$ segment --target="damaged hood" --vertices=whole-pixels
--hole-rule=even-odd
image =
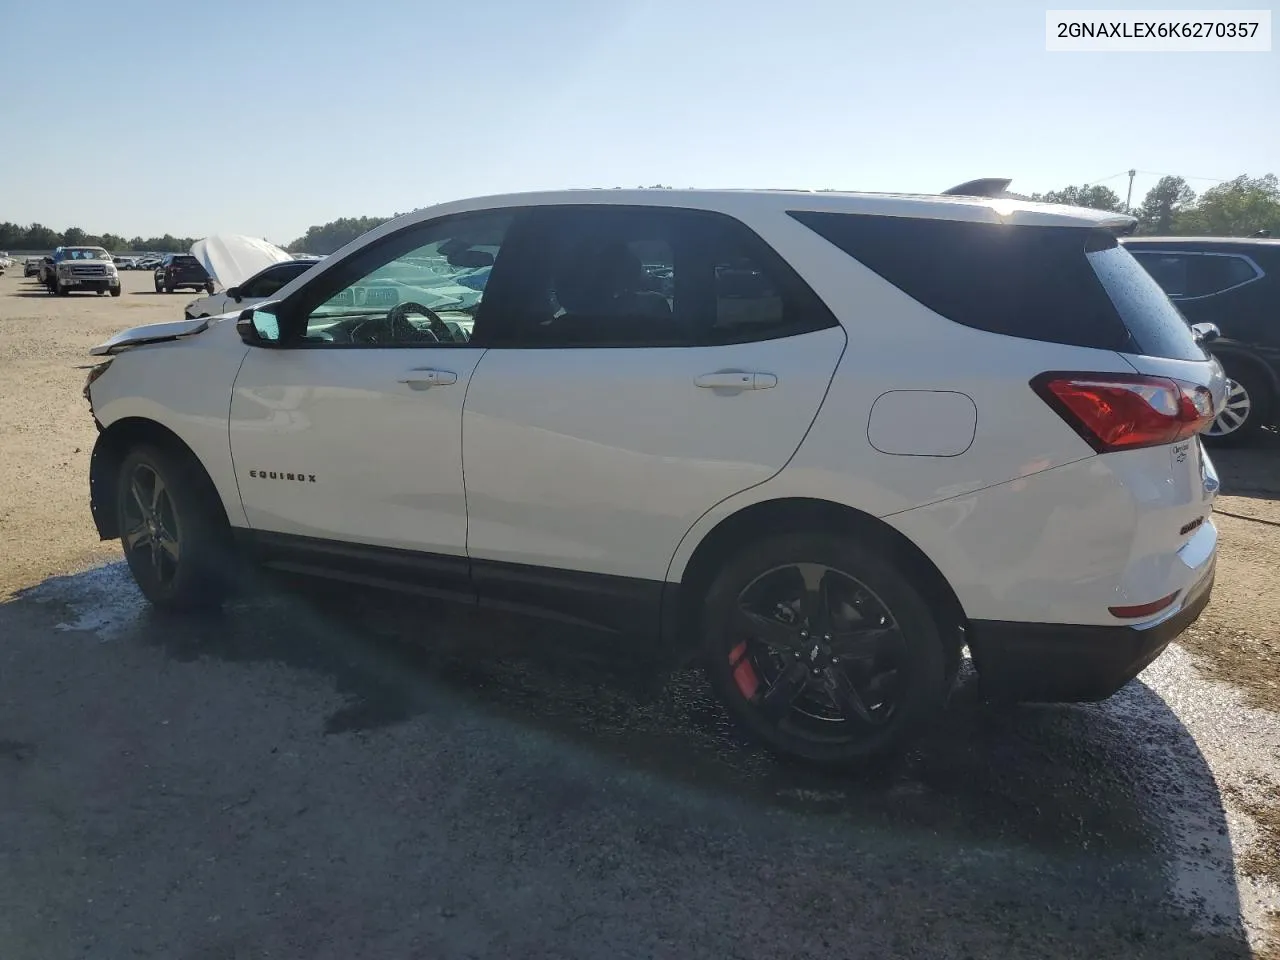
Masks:
[[[190,249],[190,253],[198,259],[212,278],[224,289],[236,286],[271,264],[293,259],[289,253],[265,240],[241,235],[219,234],[197,241]]]
[[[102,356],[114,354],[127,347],[143,344],[171,340],[199,333],[209,327],[210,319],[206,317],[196,319],[166,322],[132,328],[117,334],[106,341],[90,349],[90,355]]]

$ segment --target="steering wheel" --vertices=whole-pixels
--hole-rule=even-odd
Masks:
[[[398,304],[389,311],[386,318],[394,339],[423,339],[423,331],[408,321],[407,317],[412,312],[428,318],[430,334],[439,342],[450,342],[454,339],[452,331],[439,315],[426,306],[411,301]]]
[[[452,333],[447,324],[431,309],[415,302],[405,302],[395,305],[385,316],[371,318],[359,324],[351,330],[351,340],[368,344],[413,342],[417,341],[448,342],[453,340]],[[417,313],[428,318],[430,322],[428,330],[420,329],[407,319],[408,313]]]

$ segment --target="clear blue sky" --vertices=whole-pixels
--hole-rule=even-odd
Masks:
[[[1044,4],[807,0],[457,0],[328,0],[32,2],[7,0],[0,9],[0,220],[136,234],[238,232],[288,242],[310,225],[346,215],[387,214],[469,195],[530,189],[622,185],[834,187],[873,190],[936,190],[979,175],[1013,176],[1015,190],[1029,192],[1100,179],[1128,168],[1215,178],[1280,171],[1280,54],[1051,54],[1044,51]],[[1135,203],[1156,177],[1142,175],[1135,186]],[[1126,179],[1106,181],[1123,197]]]

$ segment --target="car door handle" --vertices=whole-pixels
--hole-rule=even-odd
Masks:
[[[777,385],[777,376],[769,373],[752,371],[731,370],[704,374],[695,378],[695,385],[700,388],[738,390],[755,390],[768,389]]]
[[[424,390],[434,386],[440,386],[453,384],[457,382],[457,376],[454,372],[432,368],[416,368],[408,372],[409,376],[399,379],[399,383],[404,384],[415,390]]]

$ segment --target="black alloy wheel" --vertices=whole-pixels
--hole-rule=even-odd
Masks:
[[[824,535],[789,535],[764,544],[730,564],[709,593],[704,638],[712,682],[733,715],[755,736],[778,753],[821,763],[849,764],[892,753],[918,725],[941,707],[945,694],[946,663],[943,643],[930,608],[887,558],[866,552],[857,545]]]
[[[127,558],[136,572],[142,568],[153,585],[163,590],[171,587],[176,577],[181,556],[181,527],[170,491],[154,465],[144,462],[135,463],[128,479],[128,489],[120,499],[120,517],[123,543]]]

